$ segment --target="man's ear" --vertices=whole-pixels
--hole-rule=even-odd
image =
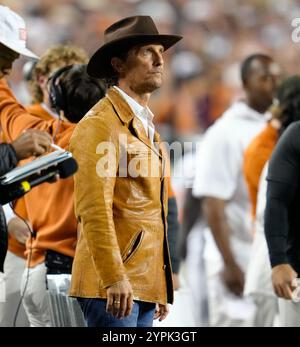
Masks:
[[[111,60],[111,64],[114,70],[119,74],[121,74],[124,70],[123,63],[121,59],[117,57],[113,57]]]

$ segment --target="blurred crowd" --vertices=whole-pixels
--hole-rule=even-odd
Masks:
[[[174,273],[177,283],[174,312],[165,325],[226,326],[276,326],[278,317],[278,300],[272,288],[268,252],[264,236],[265,186],[259,188],[259,177],[266,184],[264,166],[269,159],[279,137],[291,122],[298,121],[300,103],[298,99],[300,85],[299,72],[300,43],[293,41],[293,18],[300,18],[300,6],[297,0],[274,1],[270,0],[45,0],[28,0],[23,2],[14,0],[4,0],[3,3],[24,17],[28,27],[29,48],[41,55],[57,44],[73,44],[84,49],[90,57],[103,42],[103,32],[110,25],[123,17],[138,15],[150,15],[158,26],[160,33],[180,34],[184,38],[178,45],[164,56],[165,61],[164,86],[153,94],[149,105],[154,115],[155,126],[164,141],[199,144],[200,152],[181,151],[173,163],[172,187],[177,200],[180,229],[180,257],[185,259]],[[21,103],[27,105],[32,102],[24,77],[25,58],[16,61],[9,79],[13,89]],[[51,71],[42,71],[44,66],[54,71],[54,65],[48,62],[57,56],[52,52],[52,58],[37,65],[45,79]],[[224,252],[220,251],[220,237],[224,236],[223,247],[232,258],[223,271]],[[293,322],[280,323],[299,327],[300,307]],[[69,52],[66,56],[55,68],[70,65]],[[255,188],[249,196],[246,185],[255,177]],[[292,76],[279,89],[279,93],[275,93],[279,80],[285,80],[287,76]],[[262,280],[258,277],[263,269],[266,291],[262,292]],[[245,294],[254,297],[253,301],[241,299],[245,284]],[[227,109],[225,116],[208,131],[204,133]],[[230,238],[235,242],[232,253],[226,242]],[[253,212],[256,208],[257,191],[262,191],[258,200],[257,216]],[[85,63],[89,59],[80,53],[79,63]],[[245,169],[244,153],[250,147],[245,157],[251,165]],[[254,238],[254,246],[262,246],[258,249],[252,248],[254,228],[257,232]],[[271,87],[264,96],[264,87],[271,83]],[[242,61],[244,74],[241,79],[241,67]],[[246,96],[246,101],[234,103]],[[63,53],[59,46],[57,57]],[[252,220],[250,214],[250,203],[252,203]],[[240,284],[238,289],[231,282]],[[178,168],[179,175],[174,174]]]
[[[165,73],[165,87],[153,97],[151,107],[155,115],[155,121],[166,141],[193,139],[215,121],[232,102],[242,96],[239,74],[240,63],[247,55],[258,52],[266,53],[273,57],[283,68],[286,75],[298,73],[300,46],[292,40],[292,33],[294,29],[291,24],[293,18],[300,17],[300,7],[297,0],[272,1],[268,0],[250,0],[246,2],[241,0],[84,0],[29,0],[25,2],[13,0],[5,0],[3,3],[22,15],[28,24],[30,49],[42,55],[47,49],[57,43],[73,43],[82,47],[91,55],[102,42],[104,29],[122,16],[128,16],[136,14],[147,14],[152,16],[157,24],[160,32],[180,33],[185,39],[167,57],[166,68],[171,70]],[[22,78],[22,65],[25,61],[21,59],[15,63],[20,66],[12,76],[17,94],[23,103],[29,102],[26,90],[19,82]]]

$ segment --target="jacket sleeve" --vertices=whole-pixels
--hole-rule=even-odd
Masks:
[[[2,143],[4,144],[0,144],[0,176],[11,170],[17,165],[18,161],[18,159],[15,151],[11,145],[10,144],[6,144]]]
[[[5,79],[0,79],[0,112],[1,128],[7,141],[10,142],[14,140],[22,134],[25,130],[33,128],[46,131],[51,134],[54,133],[57,126],[57,120],[45,121],[28,113],[23,106],[18,103],[8,85]]]
[[[287,255],[287,244],[289,228],[288,206],[290,205],[295,193],[295,188],[291,185],[279,182],[269,181],[267,189],[267,200],[265,212],[265,232],[270,258],[271,266],[274,267],[281,264],[287,264],[289,263]]]
[[[194,197],[192,193],[192,188],[187,188],[186,191],[184,204],[183,209],[182,223],[181,228],[179,246],[178,244],[179,254],[182,259],[185,259],[187,255],[187,242],[188,236],[190,232],[196,223],[200,218],[203,218],[202,215],[201,199]]]
[[[6,223],[5,216],[1,205],[0,208],[0,272],[4,272],[4,263],[7,251],[8,245],[8,236]]]
[[[73,134],[70,144],[70,149],[78,163],[79,167],[79,171],[74,175],[75,187],[75,213],[81,226],[82,233],[81,237],[85,239],[97,273],[101,279],[103,287],[108,287],[122,280],[127,279],[126,271],[122,259],[117,239],[113,217],[113,202],[117,170],[118,156],[118,148],[117,135],[112,124],[108,124],[106,120],[97,116],[90,116],[79,123]],[[106,162],[109,166],[104,166]]]
[[[175,197],[169,197],[168,202],[168,213],[167,217],[168,229],[168,241],[169,245],[172,268],[173,273],[177,274],[179,272],[180,262],[180,258],[178,252],[178,243],[179,231],[178,212],[177,205]]]
[[[18,161],[17,156],[13,148],[10,144],[0,144],[0,176],[11,170],[16,166]],[[8,243],[8,237],[5,216],[1,205],[0,207],[0,272],[4,272],[4,263],[7,251]]]
[[[293,227],[293,222],[294,214],[293,210],[299,188],[300,168],[299,158],[300,148],[299,134],[300,130],[300,123],[294,122],[284,132],[280,138],[272,154],[269,164],[267,179],[268,183],[267,188],[267,196],[265,214],[265,231],[270,257],[272,267],[282,264],[288,263],[288,250],[290,231]]]

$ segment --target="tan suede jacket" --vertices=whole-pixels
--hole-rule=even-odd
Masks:
[[[173,291],[170,260],[167,242],[167,226],[166,222],[168,193],[164,172],[165,162],[158,133],[155,134],[155,139],[160,145],[155,147],[148,138],[141,122],[133,113],[130,107],[116,89],[111,88],[105,98],[95,105],[77,126],[71,139],[70,148],[79,165],[79,169],[75,177],[75,211],[79,225],[78,242],[73,267],[70,295],[75,297],[106,298],[106,288],[123,279],[129,279],[132,286],[135,300],[165,304],[173,302]]]

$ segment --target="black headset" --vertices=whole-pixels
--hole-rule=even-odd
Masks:
[[[74,65],[70,65],[63,67],[54,72],[52,76],[49,77],[48,81],[48,85],[50,104],[52,108],[56,110],[57,114],[60,115],[60,111],[62,110],[66,112],[68,108],[66,97],[65,93],[59,81],[58,80],[61,75],[65,72],[73,68]]]

